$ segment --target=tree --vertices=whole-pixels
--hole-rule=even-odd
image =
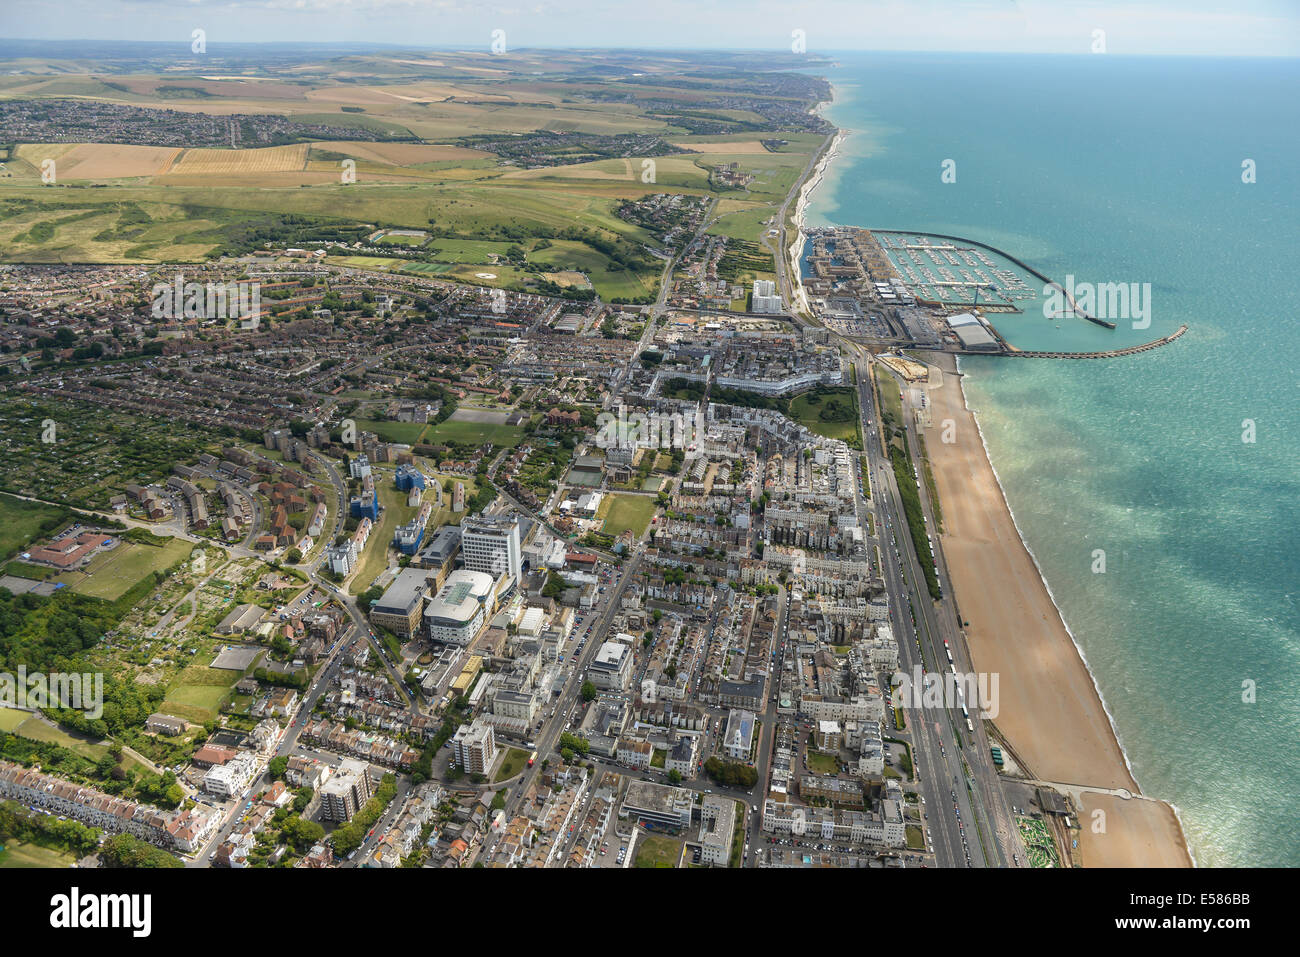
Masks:
[[[594,684],[589,680],[583,682],[581,689],[581,693],[583,701],[588,702],[592,701],[598,696],[598,692]]]
[[[284,776],[287,769],[288,757],[281,755],[272,759],[268,765],[268,772],[273,780],[281,780]]]
[[[102,866],[110,868],[179,868],[185,866],[179,859],[129,834],[118,834],[109,838],[101,845],[99,857]]]
[[[676,769],[672,769],[667,776],[670,783],[674,785],[680,784],[682,777],[681,773]]]

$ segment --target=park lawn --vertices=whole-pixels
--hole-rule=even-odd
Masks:
[[[586,271],[593,286],[602,298],[608,301],[631,300],[657,296],[660,276],[659,271],[643,272],[635,272],[631,270],[617,270],[603,268]]]
[[[923,832],[921,826],[912,824],[908,824],[905,828],[907,845],[910,850],[924,850],[925,846]]]
[[[396,490],[391,472],[375,472],[375,484],[380,502],[384,509],[379,520],[372,529],[361,560],[354,572],[348,586],[349,593],[353,595],[362,594],[388,564],[388,554],[396,527],[411,520],[419,509],[407,506],[407,493]]]
[[[477,264],[488,263],[492,256],[505,257],[508,250],[518,244],[504,241],[458,239],[452,238],[436,238],[429,241],[423,251],[437,261],[460,264]]]
[[[838,773],[839,763],[837,756],[809,750],[806,756],[806,763],[811,771],[818,774],[831,773]]]
[[[26,501],[6,494],[0,494],[0,560],[18,553],[38,537],[43,523],[69,517],[68,511],[58,506]]]
[[[0,707],[0,732],[10,733],[15,731],[20,725],[30,717],[30,713],[16,708]]]
[[[500,448],[512,448],[518,444],[524,432],[521,427],[501,424],[455,420],[449,419],[430,429],[425,441],[430,444],[455,442],[463,444],[482,445],[489,443]]]
[[[707,234],[755,242],[759,242],[771,226],[766,222],[776,216],[777,206],[764,205],[739,210],[720,216],[714,224],[707,229]]]
[[[357,430],[373,432],[378,435],[383,441],[407,444],[413,444],[417,443],[427,426],[423,423],[390,421],[366,419],[356,419]]]
[[[453,267],[449,264],[441,263],[411,262],[406,262],[401,268],[400,272],[422,274],[440,274],[448,271]]]
[[[95,743],[72,735],[59,727],[48,724],[42,718],[35,715],[29,715],[28,719],[16,728],[14,733],[32,740],[55,744],[68,749],[92,761],[98,761],[108,752],[108,745],[103,741]]]
[[[464,511],[457,513],[452,510],[453,492],[443,491],[441,500],[443,504],[434,510],[429,522],[427,535],[431,535],[433,531],[445,524],[458,525],[466,513]],[[430,482],[444,489],[446,481],[457,482],[463,483],[465,488],[465,501],[469,502],[477,493],[479,483],[473,478],[434,472],[430,466],[422,470],[430,477]],[[425,493],[425,501],[432,503],[436,493],[431,489]]]
[[[499,768],[493,779],[494,783],[505,780],[514,776],[524,770],[530,753],[517,748],[511,748],[506,751]]]
[[[844,441],[852,447],[861,448],[859,425],[860,418],[855,389],[851,387],[814,390],[795,397],[789,402],[788,415],[809,430],[825,437]],[[844,420],[823,418],[822,413],[830,407],[830,403],[834,403],[850,417]]]
[[[475,285],[521,290],[525,288],[525,280],[532,276],[518,268],[504,264],[458,264],[452,266],[445,274],[450,278]]]
[[[660,835],[650,835],[644,837],[638,846],[634,864],[635,868],[675,868],[681,858],[684,845],[679,841]]]
[[[86,572],[66,573],[57,579],[69,582],[75,592],[110,601],[117,599],[149,574],[169,568],[189,558],[194,546],[191,542],[174,539],[162,546],[157,546],[123,542],[111,550],[93,558]]]
[[[72,866],[76,859],[72,854],[0,835],[0,869],[13,868],[67,868]]]
[[[657,507],[656,499],[647,495],[612,495],[606,497],[600,508],[600,517],[604,518],[602,529],[604,533],[617,536],[629,528],[638,537],[643,535]]]
[[[178,716],[191,719],[192,709],[197,709],[207,714],[207,718],[196,719],[206,721],[215,716],[229,689],[225,687],[194,685],[183,685],[170,689],[160,709],[165,713],[174,713]],[[173,712],[172,708],[181,708],[186,710],[177,710]]]

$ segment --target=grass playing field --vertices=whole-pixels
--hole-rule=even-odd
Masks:
[[[159,710],[201,724],[216,719],[222,702],[230,692],[232,687],[243,675],[238,671],[213,669],[203,665],[191,665],[179,673],[168,688],[166,697]]]
[[[93,557],[85,572],[65,572],[56,577],[56,581],[63,581],[79,593],[111,601],[117,599],[149,573],[166,569],[188,558],[194,547],[192,543],[173,539],[165,545],[159,546],[120,542],[116,547]]]
[[[522,427],[482,422],[462,421],[453,418],[432,427],[426,432],[424,440],[432,445],[441,442],[453,442],[465,444],[482,445],[489,442],[498,447],[511,448],[518,444],[523,434]]]
[[[373,432],[386,442],[395,442],[409,444],[413,444],[419,440],[426,427],[424,423],[373,420],[367,419],[356,419],[357,430]]]
[[[647,495],[609,495],[601,504],[598,517],[605,519],[601,530],[607,534],[618,535],[629,528],[638,537],[644,533],[656,509],[656,499]]]
[[[54,522],[67,514],[63,508],[22,500],[0,492],[0,560],[7,559],[20,551],[37,538],[44,523]]]

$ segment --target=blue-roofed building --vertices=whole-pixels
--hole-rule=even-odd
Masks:
[[[369,491],[350,499],[350,513],[353,518],[369,518],[373,523],[379,520],[379,506],[377,497],[373,491]]]
[[[424,490],[427,486],[426,477],[417,469],[410,465],[402,464],[397,467],[395,474],[395,482],[398,489],[404,491],[408,491],[413,488]]]
[[[403,555],[415,555],[423,542],[424,524],[415,521],[398,526],[394,534],[393,544]]]

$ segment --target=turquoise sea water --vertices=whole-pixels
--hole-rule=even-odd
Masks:
[[[825,74],[836,87],[827,118],[851,133],[811,201],[807,222],[946,232],[991,243],[1060,281],[1151,283],[1151,327],[1108,332],[1083,321],[1051,323],[1038,312],[994,323],[1020,347],[1092,350],[1158,339],[1187,322],[1191,331],[1171,346],[1123,359],[1084,361],[964,359],[965,388],[1018,524],[1090,666],[1142,789],[1175,803],[1199,865],[1300,865],[1300,439],[1300,64],[1291,60],[846,54]],[[1255,160],[1257,183],[1241,182],[1244,159]],[[956,161],[956,183],[940,182],[945,159]],[[1092,573],[1094,549],[1105,549],[1106,573]],[[1254,421],[1255,442],[1243,442],[1244,420]],[[1255,682],[1255,702],[1242,702],[1246,681]]]

